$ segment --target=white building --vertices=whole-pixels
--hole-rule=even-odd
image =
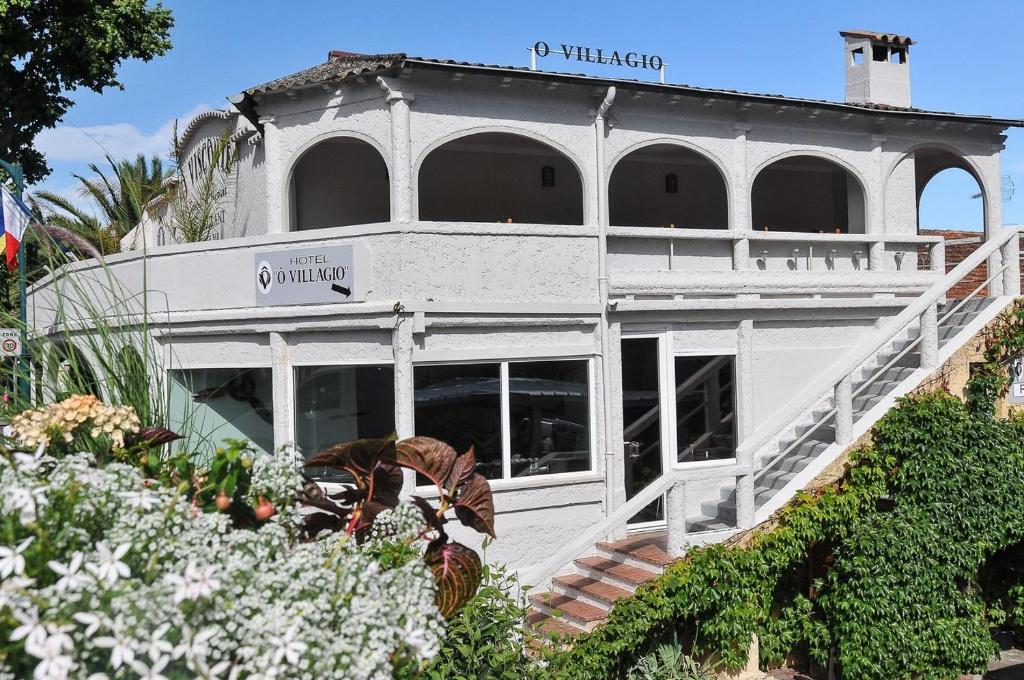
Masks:
[[[173,347],[171,387],[176,404],[192,400],[214,437],[246,437],[266,451],[292,443],[308,454],[334,442],[389,433],[434,435],[462,449],[472,444],[495,493],[498,538],[487,558],[513,564],[531,582],[544,583],[576,562],[577,577],[555,581],[572,624],[587,627],[604,601],[587,590],[597,580],[627,591],[642,575],[612,570],[615,562],[652,570],[688,543],[719,540],[770,515],[903,394],[1020,291],[1016,231],[1001,227],[1000,158],[1005,129],[1021,121],[910,109],[909,38],[850,30],[842,34],[848,101],[831,102],[410,57],[331,52],[325,63],[230,96],[233,108],[199,115],[184,131],[186,183],[203,173],[217,139],[229,134],[238,152],[216,241],[176,244],[159,207],[107,263],[129,290],[141,290],[145,273],[151,305],[167,322],[156,341]],[[960,167],[977,179],[985,206],[985,242],[974,258],[946,276],[941,237],[918,235],[917,201],[937,171]],[[984,259],[991,273],[984,294],[947,316],[946,291]],[[648,552],[593,548],[595,540],[665,526],[621,546],[649,545]],[[39,312],[38,328],[53,320]]]

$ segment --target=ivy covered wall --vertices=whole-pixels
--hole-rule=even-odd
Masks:
[[[1006,362],[1024,352],[1024,305],[1018,303],[989,327],[973,348],[950,361],[924,389],[902,400],[874,429],[871,442],[853,451],[840,478],[794,499],[774,520],[731,547],[718,545],[697,549],[613,610],[608,624],[582,637],[551,661],[548,671],[562,678],[620,678],[639,656],[660,642],[682,639],[694,654],[719,657],[728,669],[743,667],[753,634],[759,637],[762,668],[788,663],[823,675],[830,669],[843,678],[956,678],[962,673],[981,671],[997,648],[990,631],[998,627],[1024,630],[1024,417],[1009,412],[1001,398],[1007,389]]]

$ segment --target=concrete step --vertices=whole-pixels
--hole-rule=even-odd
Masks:
[[[528,627],[541,636],[555,638],[570,638],[586,631],[582,628],[575,626],[559,617],[555,617],[531,607],[526,623]]]
[[[675,560],[666,553],[666,535],[664,531],[653,531],[634,534],[624,539],[610,542],[606,541],[597,543],[597,549],[607,557],[627,565],[662,573],[665,567]]]

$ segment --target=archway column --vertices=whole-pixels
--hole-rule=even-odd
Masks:
[[[391,217],[394,222],[411,222],[414,218],[414,196],[412,172],[411,133],[411,119],[410,106],[416,97],[411,93],[406,93],[392,88],[386,79],[378,76],[377,81],[386,94],[385,101],[389,107],[391,134],[392,175],[391,180]]]
[[[871,135],[872,145],[871,164],[876,170],[866,184],[864,200],[868,204],[865,234],[885,234],[885,208],[884,201],[886,170],[883,154],[883,147],[887,137],[879,135]],[[869,244],[869,269],[880,271],[886,269],[885,255],[885,243],[880,241]]]
[[[733,167],[729,173],[731,202],[728,226],[736,238],[733,242],[733,269],[737,271],[745,270],[749,262],[749,236],[752,230],[750,210],[749,188],[751,179],[748,175],[747,140],[752,127],[748,124],[735,124],[734,131],[733,154],[734,158]]]

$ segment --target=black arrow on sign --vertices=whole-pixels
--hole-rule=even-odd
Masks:
[[[331,289],[335,292],[343,294],[347,297],[351,296],[351,289],[337,284],[332,284]]]

